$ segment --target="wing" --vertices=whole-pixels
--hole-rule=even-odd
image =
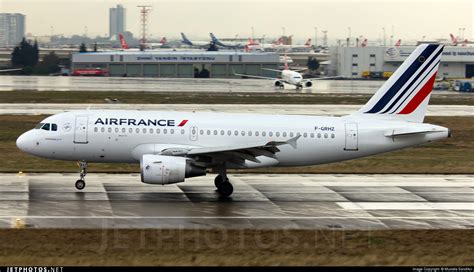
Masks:
[[[239,76],[253,78],[263,79],[274,80],[280,80],[280,78],[266,77],[262,76],[258,76],[252,75],[242,74],[234,73],[235,76]]]
[[[193,157],[197,158],[197,162],[203,157],[212,158],[212,163],[225,162],[229,162],[243,166],[246,160],[256,163],[262,162],[257,158],[261,156],[270,158],[274,158],[276,153],[280,151],[279,146],[288,144],[294,148],[297,148],[297,141],[302,135],[299,135],[286,141],[258,142],[240,145],[219,146],[211,147],[192,147],[188,148],[178,147],[179,148],[170,147],[162,150],[159,154],[164,155],[169,155]]]
[[[321,80],[332,79],[339,78],[343,78],[343,76],[331,76],[329,77],[312,78],[306,78],[303,80]]]

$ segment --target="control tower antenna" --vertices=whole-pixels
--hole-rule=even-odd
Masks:
[[[141,8],[140,13],[140,36],[141,34],[140,43],[140,48],[143,48],[147,41],[147,33],[148,15],[149,11],[150,13],[151,7],[152,6],[146,5],[138,5],[137,7]]]

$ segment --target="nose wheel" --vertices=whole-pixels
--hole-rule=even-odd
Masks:
[[[88,165],[87,162],[83,161],[81,161],[78,163],[80,170],[80,179],[76,181],[75,186],[76,189],[78,190],[82,190],[84,189],[86,185],[85,181],[85,177],[87,174],[87,169]]]
[[[85,188],[85,181],[81,179],[80,179],[78,180],[77,180],[75,184],[75,188],[78,190],[81,190]]]

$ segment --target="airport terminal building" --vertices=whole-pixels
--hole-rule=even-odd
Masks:
[[[330,62],[328,72],[329,75],[340,75],[346,78],[352,78],[356,79],[363,78],[388,78],[401,64],[417,46],[386,47],[372,46],[367,47],[331,47]],[[438,77],[443,77],[447,79],[458,78],[469,78],[474,77],[474,47],[461,47],[445,46],[439,69]]]
[[[262,69],[263,68],[278,69],[279,62],[279,58],[278,54],[270,53],[252,53],[228,51],[114,51],[108,51],[104,52],[98,52],[76,53],[72,55],[71,64],[71,71],[84,71],[98,69],[105,71],[108,76],[150,77],[187,78],[221,78],[234,77],[234,73],[238,73],[262,76],[275,76],[274,72]]]

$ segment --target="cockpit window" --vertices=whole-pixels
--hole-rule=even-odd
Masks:
[[[41,129],[49,131],[50,129],[50,125],[51,124],[47,123],[43,125]]]
[[[41,129],[44,124],[45,123],[40,123],[33,129]]]
[[[51,130],[53,131],[57,131],[57,124],[54,124],[54,122],[51,126]]]

